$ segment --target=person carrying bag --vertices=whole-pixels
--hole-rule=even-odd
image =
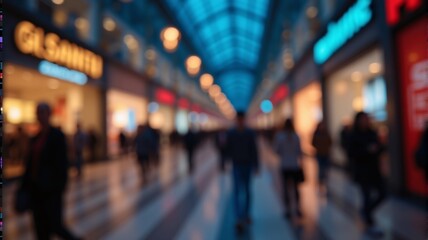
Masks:
[[[304,174],[301,166],[302,152],[299,138],[294,129],[293,123],[291,119],[287,119],[282,130],[276,134],[273,148],[280,158],[281,172],[280,171],[282,182],[283,190],[284,204],[286,209],[284,214],[286,218],[291,218],[294,212],[299,217],[303,216],[300,210],[300,196],[298,188],[298,185],[304,181]],[[291,199],[291,195],[294,195],[295,205],[292,209]]]

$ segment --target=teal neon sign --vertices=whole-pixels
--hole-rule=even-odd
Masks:
[[[321,39],[317,41],[314,47],[314,59],[317,64],[322,64],[328,60],[333,54],[366,25],[369,23],[372,18],[373,14],[370,5],[373,0],[360,0],[350,8],[337,22],[329,23],[327,29],[327,33]]]
[[[44,60],[40,62],[39,67],[39,72],[45,75],[53,77],[71,82],[79,85],[83,85],[87,83],[88,79],[86,75],[84,73],[66,68],[50,62]]]

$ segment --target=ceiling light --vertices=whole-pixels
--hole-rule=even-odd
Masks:
[[[163,45],[165,49],[169,52],[172,52],[176,50],[178,46],[178,41],[176,40],[174,41],[163,41]]]
[[[381,70],[381,65],[379,63],[375,62],[376,63],[371,63],[369,66],[369,71],[373,74],[379,73]]]
[[[82,17],[80,17],[76,19],[74,24],[77,29],[79,29],[83,30],[88,29],[89,25],[88,20]]]
[[[210,74],[206,73],[207,74],[203,74],[200,78],[200,85],[203,90],[208,90],[214,82],[214,78]]]
[[[53,3],[57,5],[60,5],[64,3],[64,0],[52,0]]]
[[[306,11],[306,15],[310,18],[314,18],[316,17],[318,13],[318,9],[316,7],[312,6],[311,6],[309,7],[308,7]]]
[[[352,73],[351,76],[352,81],[357,82],[361,81],[363,77],[361,72],[357,71],[356,71]]]
[[[221,88],[217,85],[212,85],[209,89],[209,95],[213,98],[217,97],[221,92]]]
[[[166,27],[161,33],[161,39],[164,41],[178,41],[180,37],[180,33],[178,29],[174,27]]]
[[[146,50],[145,55],[145,57],[149,60],[155,60],[156,58],[156,54],[155,50],[154,50],[150,48],[151,49]]]
[[[104,29],[108,31],[114,31],[116,27],[116,24],[114,20],[108,17],[106,17],[105,19],[104,17],[103,25]]]

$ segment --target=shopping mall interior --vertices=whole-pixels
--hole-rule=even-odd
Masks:
[[[0,215],[2,236],[7,239],[301,239],[318,240],[366,239],[421,240],[428,238],[428,2],[421,0],[24,0],[18,1],[4,0],[1,4],[1,114],[2,150],[1,154],[2,188]]]

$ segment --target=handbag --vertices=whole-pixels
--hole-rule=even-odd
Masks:
[[[15,203],[14,208],[17,213],[24,213],[30,209],[30,204],[31,200],[30,199],[30,195],[28,191],[22,188],[18,189],[15,195]]]

